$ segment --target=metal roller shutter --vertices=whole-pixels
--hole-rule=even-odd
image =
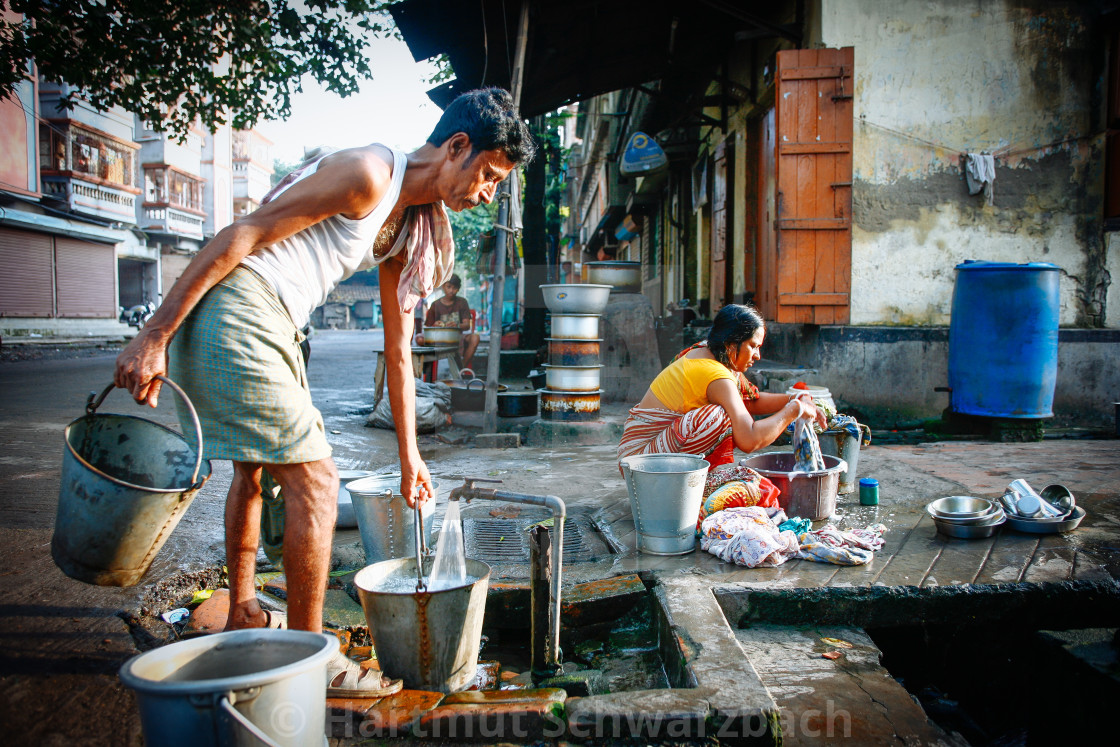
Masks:
[[[63,317],[115,317],[117,313],[115,282],[116,272],[115,250],[113,246],[59,237],[55,239],[58,316]]]
[[[54,306],[52,251],[52,241],[50,235],[0,228],[0,316],[52,317]]]

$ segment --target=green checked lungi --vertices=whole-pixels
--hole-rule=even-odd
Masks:
[[[331,455],[321,414],[312,404],[306,372],[299,345],[304,338],[271,287],[249,268],[237,267],[205,295],[176,334],[170,349],[169,377],[184,389],[196,409],[202,427],[205,458],[265,464],[287,464],[317,461]],[[178,403],[180,420],[190,430],[191,426],[183,404]]]

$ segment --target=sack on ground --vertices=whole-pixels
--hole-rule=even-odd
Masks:
[[[415,382],[416,392],[416,433],[430,433],[451,424],[451,390],[449,386],[438,382],[428,383],[416,378]],[[395,430],[395,425],[388,396],[384,396],[367,418],[366,426]]]

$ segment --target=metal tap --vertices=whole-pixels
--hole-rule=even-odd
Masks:
[[[534,662],[534,670],[554,674],[561,671],[559,637],[561,594],[560,590],[563,549],[563,529],[566,516],[566,507],[563,500],[553,495],[533,495],[501,491],[494,488],[479,487],[477,483],[502,484],[500,480],[466,477],[462,486],[452,490],[448,500],[490,500],[546,507],[552,512],[552,569],[549,592],[549,603],[551,610],[548,638],[543,652],[544,662]]]

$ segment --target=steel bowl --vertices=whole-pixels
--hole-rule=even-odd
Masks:
[[[954,519],[960,519],[975,518],[989,514],[994,510],[995,504],[989,500],[967,496],[949,496],[932,501],[928,506],[928,510],[935,518]]]
[[[1046,487],[1040,492],[1040,496],[1068,516],[1076,506],[1076,501],[1071,491],[1065,486],[1058,484],[1054,484]]]
[[[431,327],[425,326],[423,329],[423,334],[425,345],[458,345],[462,336],[462,330],[454,327]]]
[[[612,286],[604,284],[543,284],[539,286],[548,310],[554,314],[601,314],[607,306]]]
[[[1007,516],[1008,525],[1017,531],[1034,534],[1052,534],[1068,532],[1076,529],[1086,515],[1084,508],[1076,506],[1070,516],[1059,521],[1045,521],[1026,519],[1019,517]]]
[[[1001,526],[1010,519],[1000,510],[997,518],[986,523],[972,524],[962,524],[943,521],[935,518],[934,522],[938,533],[955,538],[970,539],[991,537]]]

